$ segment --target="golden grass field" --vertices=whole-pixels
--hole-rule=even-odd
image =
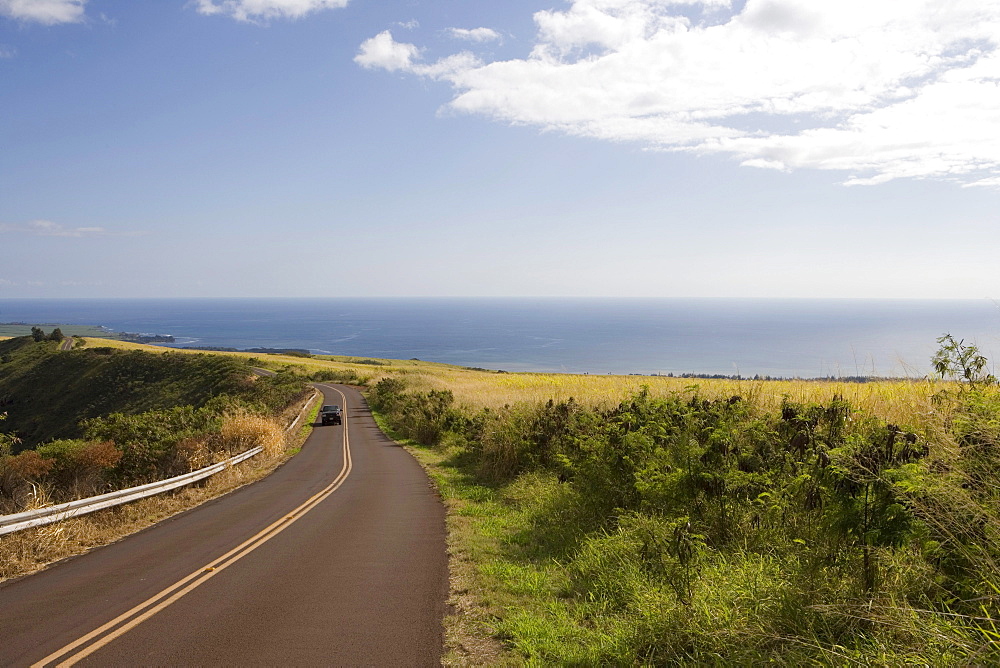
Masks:
[[[385,377],[397,377],[405,380],[410,388],[417,391],[452,390],[457,404],[474,409],[500,409],[508,405],[573,399],[586,406],[604,408],[613,406],[647,386],[654,397],[697,390],[700,397],[711,399],[738,395],[767,409],[779,407],[783,400],[806,403],[825,403],[838,394],[858,409],[910,428],[934,429],[940,419],[940,413],[931,404],[931,397],[950,384],[941,381],[922,379],[861,383],[809,380],[728,380],[679,378],[662,376],[592,375],[548,373],[499,373],[415,360],[397,360],[331,356],[303,357],[220,352],[216,354],[258,358],[263,366],[274,369],[292,367],[309,374],[325,369],[342,372],[351,371],[372,384]],[[85,347],[109,346],[117,348],[164,352],[171,351],[195,354],[201,351],[173,349],[112,340],[88,338]]]

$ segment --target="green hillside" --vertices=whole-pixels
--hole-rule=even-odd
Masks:
[[[185,406],[202,406],[219,397],[265,411],[278,412],[305,387],[302,381],[284,374],[272,377],[260,377],[253,374],[249,361],[230,356],[151,352],[100,348],[59,351],[54,341],[35,342],[29,336],[0,341],[0,411],[8,414],[2,429],[22,439],[18,449],[30,449],[54,439],[81,437],[80,420],[116,413],[133,414]]]

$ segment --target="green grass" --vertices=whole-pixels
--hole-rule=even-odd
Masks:
[[[807,597],[793,555],[742,554],[717,556],[704,564],[688,604],[680,603],[673,588],[648,573],[635,536],[626,531],[594,532],[581,538],[568,524],[562,533],[553,532],[552,514],[570,492],[553,476],[533,475],[499,487],[484,487],[468,470],[422,446],[411,446],[431,473],[451,510],[450,531],[476,600],[472,609],[474,626],[488,631],[505,646],[505,662],[533,665],[789,665],[945,665],[969,660],[969,653],[953,642],[964,635],[940,616],[913,618],[912,612],[884,620],[896,628],[873,634],[870,622],[855,618],[851,600],[845,609],[822,609],[822,591]],[[462,646],[460,622],[451,621],[450,644]],[[462,665],[469,657],[453,654],[447,663]],[[890,601],[875,599],[875,608],[888,607]],[[831,582],[828,591],[845,583]]]
[[[34,342],[28,336],[0,341],[0,402],[8,417],[2,428],[19,436],[23,450],[57,438],[79,438],[82,434],[81,421],[118,412],[134,414],[183,406],[203,406],[214,398],[223,396],[279,412],[294,395],[301,392],[304,384],[301,378],[280,374],[276,377],[261,378],[252,376],[248,359],[231,356],[201,355],[94,347],[58,353],[56,342]]]
[[[409,443],[449,506],[449,542],[459,615],[448,624],[449,664],[510,662],[531,665],[927,665],[988,664],[1000,660],[1000,513],[995,482],[1000,466],[1000,392],[996,388],[962,389],[943,384],[930,407],[900,429],[837,397],[825,404],[744,400],[704,400],[692,391],[661,399],[642,392],[610,409],[593,409],[579,403],[520,404],[497,411],[455,407],[442,391],[407,393],[391,382],[369,391],[369,402],[383,413],[380,423],[428,444]],[[487,634],[502,647],[486,661],[462,652],[477,635]]]

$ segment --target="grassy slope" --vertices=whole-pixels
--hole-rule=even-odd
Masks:
[[[188,405],[199,406],[219,394],[246,395],[253,381],[249,363],[246,359],[215,355],[186,355],[145,346],[127,346],[117,342],[110,346],[94,346],[70,351],[58,352],[56,342],[34,342],[27,338],[13,338],[0,343],[0,403],[8,415],[3,430],[15,433],[22,439],[22,448],[30,448],[53,439],[79,437],[78,425],[81,420],[116,412],[131,413]]]

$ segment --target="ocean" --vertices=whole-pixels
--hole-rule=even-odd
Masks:
[[[174,335],[177,346],[298,348],[321,354],[422,360],[502,370],[604,374],[708,374],[811,378],[873,375],[918,377],[928,373],[937,338],[946,333],[978,345],[992,362],[1000,351],[1000,309],[990,300],[617,299],[505,298],[361,298],[335,299],[0,299],[0,321],[102,325],[114,331]]]

